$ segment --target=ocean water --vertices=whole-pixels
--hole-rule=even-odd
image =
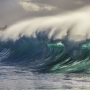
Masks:
[[[52,89],[59,90],[89,90],[90,88],[90,74],[80,74],[76,73],[78,74],[72,73],[58,73],[56,74],[52,73],[48,73],[42,74],[44,73],[39,73],[35,72],[33,73],[29,70],[25,70],[25,68],[23,68],[12,66],[1,65],[0,68],[0,90],[54,90]]]
[[[23,21],[15,24],[0,33],[0,90],[34,90],[43,89],[50,90],[54,89],[65,90],[89,90],[90,88],[90,24],[90,15],[89,6],[87,10],[87,8],[81,9],[75,12],[71,12],[67,14],[63,15],[59,15],[46,17],[37,18]]]

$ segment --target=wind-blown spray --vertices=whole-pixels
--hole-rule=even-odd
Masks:
[[[76,11],[74,12],[70,12],[60,15],[44,17],[27,20],[17,23],[9,28],[7,30],[0,34],[0,43],[1,47],[0,48],[1,54],[5,53],[7,53],[2,56],[1,57],[1,61],[4,62],[13,63],[13,64],[18,62],[19,65],[28,65],[31,69],[44,71],[49,72],[76,72],[80,71],[85,72],[89,72],[89,63],[90,65],[89,57],[90,52],[89,47],[90,47],[89,43],[90,35],[90,7],[88,7]],[[79,70],[77,69],[80,68]],[[88,60],[88,64],[87,62]]]

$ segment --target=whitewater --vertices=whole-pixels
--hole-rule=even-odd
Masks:
[[[3,90],[14,90],[19,90],[44,89],[50,89],[50,90],[59,88],[60,90],[69,89],[78,90],[84,88],[89,88],[87,90],[89,90],[90,87],[88,85],[89,83],[90,84],[89,76],[90,70],[90,7],[85,7],[80,9],[73,12],[69,12],[53,16],[41,17],[30,19],[25,20],[17,23],[11,26],[4,31],[3,30],[0,34],[0,56],[1,72],[0,70],[1,76],[1,80],[4,82],[0,82],[1,86],[0,88]],[[20,85],[15,85],[17,84],[17,80],[19,80],[18,84],[19,83],[21,83],[21,87]],[[10,85],[12,84],[12,87],[8,87],[7,82]],[[86,83],[88,83],[85,87],[81,86],[85,84]],[[7,88],[3,87],[5,82]],[[83,84],[79,86],[78,83],[79,82]],[[43,82],[41,87],[40,82]],[[14,79],[13,81],[13,77],[17,77]],[[6,79],[2,78],[6,77]],[[8,81],[6,82],[4,81],[6,80]],[[72,82],[72,86],[70,86],[71,84]],[[39,78],[42,77],[42,79]],[[23,80],[20,79],[24,78],[23,79]],[[31,84],[31,86],[28,85]],[[49,86],[46,85],[50,84],[49,85]],[[58,85],[61,84],[61,86]],[[53,87],[51,86],[54,85]]]

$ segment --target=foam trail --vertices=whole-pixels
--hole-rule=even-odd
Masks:
[[[9,28],[0,35],[0,41],[2,42],[6,42],[10,40],[14,41],[14,42],[20,38],[23,37],[23,36],[36,38],[48,41],[49,43],[53,43],[57,41],[61,41],[66,47],[68,51],[70,51],[74,48],[78,47],[80,43],[86,42],[85,41],[90,39],[90,7],[85,7],[85,8],[78,10],[74,12],[70,12],[60,15],[44,17],[32,19],[17,23]]]

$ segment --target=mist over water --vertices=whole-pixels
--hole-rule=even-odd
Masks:
[[[75,89],[79,90],[84,89],[89,90],[90,88],[89,86],[90,82],[89,78],[90,70],[90,29],[90,7],[85,7],[73,12],[64,13],[59,15],[60,14],[53,16],[43,17],[27,20],[22,21],[15,24],[11,26],[5,30],[0,33],[0,59],[1,65],[0,76],[1,76],[0,80],[4,82],[0,82],[0,88],[3,90],[8,90],[6,89],[13,90],[22,90],[20,89],[28,90],[35,89],[33,90],[40,89],[58,89],[62,90],[67,89],[71,89],[75,90]],[[77,83],[80,82],[80,84]]]
[[[90,10],[89,12],[90,7],[87,7],[83,8],[74,12],[71,12],[65,13],[61,15],[52,16],[37,18],[23,21],[19,23],[17,23],[13,25],[5,31],[0,35],[0,41],[2,42],[6,42],[10,40],[14,41],[14,42],[19,39],[23,37],[23,36],[31,38],[31,37],[33,38],[37,38],[42,40],[46,40],[47,42],[51,43],[55,42],[60,41],[67,47],[71,49],[78,46],[78,44],[85,42],[90,39],[90,34],[89,36],[90,30],[89,30],[90,28],[90,24],[89,26],[90,20]],[[72,46],[71,44],[72,42]]]

